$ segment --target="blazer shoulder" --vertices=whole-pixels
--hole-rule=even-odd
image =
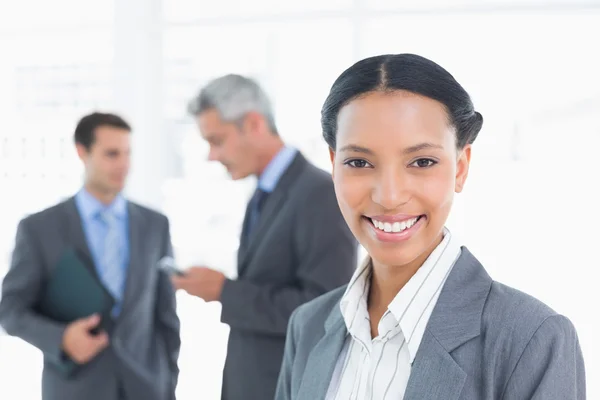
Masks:
[[[326,199],[333,199],[336,205],[334,187],[332,177],[329,173],[308,162],[307,162],[306,166],[298,176],[292,190],[296,193],[294,197],[304,204],[306,201]]]
[[[506,347],[517,350],[516,354],[520,354],[527,345],[532,337],[545,322],[552,317],[559,317],[564,318],[546,304],[530,295],[495,281],[494,280],[483,313],[483,327],[488,337],[493,338],[495,343],[503,343]]]
[[[130,201],[128,201],[131,207],[135,208],[146,220],[149,219],[153,221],[159,221],[168,222],[168,217],[162,213],[156,210],[146,206]]]
[[[557,314],[554,310],[541,301],[528,294],[493,280],[484,313],[492,321],[501,318],[505,324],[510,324],[539,325],[546,319]]]
[[[549,367],[546,361],[552,358],[560,362],[570,359],[578,345],[578,339],[575,327],[568,318],[558,313],[541,301],[523,292],[494,281],[492,285],[486,306],[483,314],[482,325],[484,341],[484,352],[492,358],[488,361],[491,365],[495,365],[494,372],[501,393],[506,393],[507,386],[518,372],[517,368],[520,364],[526,374],[530,373],[534,376]],[[522,382],[523,377],[519,376],[516,380]],[[524,394],[521,398],[528,397]]]
[[[332,175],[326,171],[309,162],[308,161],[301,176],[305,180],[309,183],[315,186],[333,186]]]
[[[34,212],[25,216],[21,220],[21,225],[31,226],[32,225],[46,224],[50,223],[56,218],[60,218],[64,213],[65,208],[71,200],[67,200],[56,204],[44,209]]]
[[[346,289],[347,285],[345,285],[320,296],[300,306],[295,310],[293,318],[295,325],[299,327],[303,332],[305,330],[314,332],[316,327],[323,329],[324,325],[334,308],[339,306],[340,301]]]

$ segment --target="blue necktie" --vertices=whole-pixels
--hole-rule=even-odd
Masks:
[[[118,221],[115,215],[107,209],[101,213],[101,218],[106,225],[107,231],[104,242],[104,246],[102,256],[102,264],[100,270],[101,278],[104,284],[113,296],[118,304],[122,301],[122,292],[125,276],[122,266],[123,244],[120,238]]]

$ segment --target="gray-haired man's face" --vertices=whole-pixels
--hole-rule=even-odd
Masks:
[[[232,179],[236,180],[245,178],[256,173],[256,160],[252,151],[251,140],[248,133],[243,131],[238,124],[223,121],[216,110],[212,109],[201,113],[196,119],[202,137],[206,140],[209,145],[209,152],[208,159],[211,161],[218,161],[226,168]]]

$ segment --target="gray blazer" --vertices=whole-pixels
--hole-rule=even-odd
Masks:
[[[242,241],[238,254],[238,279],[226,281],[222,294],[222,321],[231,327],[223,377],[222,398],[228,400],[264,400],[273,399],[284,351],[286,330],[290,315],[300,305],[348,282],[357,264],[357,244],[343,219],[335,196],[331,175],[310,164],[299,152],[265,202],[259,221],[248,243]]]
[[[109,335],[111,344],[71,378],[64,377],[55,366],[64,361],[61,346],[65,325],[47,319],[35,312],[36,305],[47,278],[65,250],[73,247],[84,255],[89,268],[96,273],[75,201],[71,199],[24,219],[19,223],[11,266],[3,282],[2,298],[0,302],[0,323],[7,333],[21,338],[41,350],[44,357],[44,367],[42,377],[42,400],[68,400],[72,399],[103,400],[124,399],[131,400],[158,400],[173,399],[178,376],[177,360],[180,346],[179,321],[176,312],[174,292],[168,277],[155,267],[162,257],[172,254],[168,221],[165,216],[135,204],[128,203],[130,235],[130,260],[122,309]]]
[[[532,399],[549,400],[586,399],[584,364],[576,332],[571,322],[534,298],[492,280],[481,265],[467,249],[463,248],[462,253],[450,274],[432,314],[415,359],[404,400],[472,400],[495,399],[518,400]],[[299,308],[291,318],[284,359],[275,400],[307,400],[324,399],[341,349],[348,333],[338,304],[346,288],[341,288]]]

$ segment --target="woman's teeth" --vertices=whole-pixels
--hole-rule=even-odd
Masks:
[[[417,221],[420,217],[416,217],[411,219],[400,222],[396,222],[392,223],[379,221],[371,218],[373,225],[378,229],[382,231],[390,233],[391,232],[395,233],[399,233],[413,226]]]

